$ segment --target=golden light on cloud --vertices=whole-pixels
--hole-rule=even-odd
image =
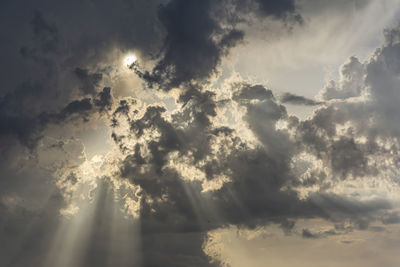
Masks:
[[[239,0],[206,2],[171,0],[162,2],[133,0],[106,4],[85,4],[69,1],[55,7],[47,1],[39,0],[36,5],[6,4],[7,15],[23,11],[23,19],[5,16],[4,29],[14,29],[0,52],[6,67],[0,90],[0,238],[5,245],[1,247],[0,266],[86,267],[139,266],[228,266],[367,267],[400,266],[400,114],[398,83],[400,64],[400,24],[396,25],[400,12],[399,0],[363,1],[321,1],[289,0],[283,1]],[[118,15],[103,17],[111,9]],[[72,24],[67,18],[74,15]]]

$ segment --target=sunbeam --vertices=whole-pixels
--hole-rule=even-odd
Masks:
[[[112,184],[105,178],[98,178],[96,188],[87,190],[84,193],[78,192],[86,195],[79,204],[79,211],[68,218],[60,218],[60,224],[50,249],[43,266],[58,266],[62,267],[73,266],[102,266],[106,267],[117,266],[140,266],[140,238],[138,222],[123,211],[121,204],[117,202]]]

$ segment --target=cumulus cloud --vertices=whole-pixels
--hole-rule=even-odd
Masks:
[[[338,85],[332,80],[324,89],[322,93],[322,98],[326,100],[335,99],[346,99],[352,97],[357,97],[361,95],[362,91],[365,86],[364,81],[365,73],[363,64],[361,64],[357,58],[353,56],[354,57],[350,57],[349,62],[345,64],[341,67],[340,74],[340,81]]]
[[[234,225],[239,228],[254,229],[270,224],[277,224],[289,235],[298,219],[320,218],[338,227],[331,231],[314,232],[304,227],[301,237],[312,239],[333,235],[339,232],[344,235],[350,229],[380,231],[369,224],[380,220],[384,226],[398,223],[399,219],[391,200],[381,195],[359,196],[356,189],[350,194],[339,186],[357,179],[366,180],[377,177],[395,184],[398,164],[398,118],[399,28],[386,31],[386,41],[365,63],[352,56],[341,68],[339,81],[329,83],[321,92],[321,102],[288,93],[279,98],[266,86],[242,80],[209,86],[222,60],[232,48],[245,40],[245,33],[238,25],[268,18],[285,23],[303,23],[295,1],[234,0],[221,2],[172,0],[162,1],[74,2],[63,4],[52,13],[53,4],[40,2],[42,8],[36,12],[31,4],[23,10],[30,15],[18,22],[6,16],[12,25],[28,24],[20,29],[21,35],[15,36],[7,32],[18,51],[5,56],[4,62],[10,65],[10,79],[3,83],[15,89],[1,88],[0,115],[1,172],[0,189],[0,238],[12,243],[1,251],[1,263],[12,266],[41,265],[108,266],[136,264],[146,266],[219,266],[220,262],[210,260],[203,248],[210,231]],[[140,77],[146,90],[156,87],[156,99],[146,101],[137,97],[113,97],[114,76],[121,68],[107,56],[115,49],[125,52],[135,51],[140,59],[124,70]],[[51,126],[83,128],[93,120],[99,120],[109,125],[110,151],[103,155],[87,156],[84,142],[66,135],[47,132]],[[316,106],[314,114],[303,120],[288,114],[285,104]],[[22,6],[22,1],[2,3],[6,11],[16,11]],[[247,129],[250,135],[242,136],[239,126]],[[130,257],[133,250],[139,251],[140,257]],[[14,56],[21,65],[20,69],[13,65]],[[61,255],[70,260],[65,263],[56,255]],[[347,228],[340,227],[345,221],[352,226]],[[51,252],[52,247],[60,248],[60,253]],[[73,11],[75,20],[67,19]],[[7,46],[1,53],[12,51]],[[130,236],[137,237],[136,244]]]
[[[185,232],[199,232],[197,243],[201,243],[204,237],[201,233],[232,224],[253,228],[270,223],[279,223],[284,229],[290,221],[299,218],[323,218],[327,220],[350,220],[357,224],[366,217],[376,220],[375,215],[391,208],[390,202],[384,199],[375,199],[367,202],[334,194],[318,192],[301,201],[297,192],[289,186],[298,180],[291,171],[290,160],[304,148],[298,147],[287,131],[275,129],[276,121],[289,119],[285,108],[277,103],[271,91],[261,85],[234,84],[233,100],[246,109],[242,117],[261,145],[254,148],[249,147],[236,133],[234,129],[227,127],[222,129],[213,127],[213,118],[217,116],[215,101],[212,94],[205,92],[168,119],[165,115],[165,107],[149,106],[144,114],[136,120],[130,120],[130,130],[136,138],[115,139],[118,144],[135,142],[133,150],[121,149],[127,155],[122,162],[121,176],[142,188],[141,212],[140,217],[143,227],[143,233],[157,232],[175,234],[177,238]],[[331,144],[326,140],[330,155],[326,158],[331,162],[333,175],[340,178],[349,172],[361,171],[353,175],[362,176],[365,165],[363,153],[351,145],[353,141],[341,140]],[[204,172],[204,176],[194,180],[185,180],[176,164],[167,165],[168,159],[176,160],[173,153],[178,153],[182,163]],[[220,175],[226,176],[228,180],[219,187],[204,193],[204,180],[215,180]],[[343,153],[352,157],[351,161],[340,155],[336,153]],[[199,259],[198,265],[205,264]]]

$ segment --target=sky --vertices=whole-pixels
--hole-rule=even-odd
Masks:
[[[400,80],[400,2],[393,0],[108,0],[35,1],[3,0],[0,4],[0,250],[0,266],[13,267],[99,267],[132,266],[136,267],[271,266],[328,267],[333,266],[400,267]]]

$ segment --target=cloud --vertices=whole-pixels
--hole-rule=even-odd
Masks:
[[[302,237],[305,238],[311,239],[316,238],[318,237],[314,234],[310,232],[311,231],[307,229],[303,229],[302,233]]]
[[[0,110],[2,107],[4,111],[0,117],[0,126],[2,126],[0,132],[0,137],[8,137],[15,138],[31,149],[35,148],[38,140],[42,137],[43,132],[49,124],[63,124],[70,120],[78,118],[84,121],[88,121],[91,115],[110,109],[112,104],[112,98],[109,87],[105,87],[93,100],[90,98],[84,98],[80,100],[74,100],[61,109],[60,111],[51,113],[43,112],[35,116],[28,116],[20,114],[13,114],[12,110],[7,110],[9,104],[15,105],[11,102],[10,102],[7,95],[0,103]]]
[[[284,21],[291,14],[296,12],[293,0],[275,2],[258,0],[254,1],[228,1],[220,3],[215,3],[211,1],[189,1],[175,0],[161,6],[158,12],[158,17],[166,31],[166,35],[160,57],[152,71],[143,71],[135,65],[132,66],[136,73],[151,85],[158,84],[160,88],[167,91],[171,89],[191,82],[200,83],[214,75],[223,56],[227,55],[230,49],[243,40],[244,32],[235,28],[238,19],[233,15],[235,11],[243,13],[241,20],[246,17],[248,13],[257,13],[261,18],[270,16]],[[228,7],[234,10],[229,10]]]
[[[74,72],[78,78],[79,78],[82,83],[82,87],[80,88],[84,93],[89,94],[93,94],[95,91],[96,87],[99,87],[99,83],[102,79],[102,75],[101,73],[97,73],[89,74],[89,72],[87,69],[75,68]]]
[[[300,200],[297,192],[290,188],[281,189],[299,179],[291,174],[290,160],[297,152],[296,144],[291,141],[288,133],[275,129],[275,124],[278,120],[287,118],[286,109],[278,104],[270,91],[259,85],[253,86],[244,83],[241,87],[236,84],[235,101],[246,108],[243,118],[263,146],[250,148],[232,129],[226,128],[222,132],[213,126],[212,120],[216,115],[212,94],[204,93],[173,115],[172,120],[163,115],[166,111],[163,107],[150,106],[139,119],[131,120],[130,129],[136,136],[134,148],[131,152],[127,149],[122,150],[126,155],[121,170],[121,175],[143,189],[141,218],[144,232],[184,233],[188,231],[201,232],[233,224],[251,228],[270,223],[280,223],[284,228],[288,221],[298,218],[310,218],[317,217],[333,220],[349,219],[355,222],[360,218],[391,208],[390,203],[383,199],[364,201],[321,192],[317,192],[304,200]],[[182,178],[176,164],[167,164],[169,158],[176,151],[185,164],[206,172],[205,179],[211,180],[220,175],[228,176],[228,181],[223,183],[221,187],[202,194],[202,180],[186,180]],[[121,140],[116,142],[132,142],[132,139]],[[340,164],[335,157],[332,162]],[[332,148],[334,156],[337,148]],[[185,118],[194,118],[189,121]]]
[[[187,83],[195,80],[200,81],[210,76],[220,62],[222,56],[229,47],[233,46],[239,41],[243,39],[243,33],[233,28],[223,28],[219,23],[218,19],[213,17],[212,11],[214,3],[210,1],[186,1],[176,0],[160,7],[158,13],[158,17],[166,31],[166,35],[163,46],[164,48],[163,54],[151,72],[136,72],[150,84],[160,84],[162,89],[169,90],[174,87],[178,87],[183,83]]]
[[[53,244],[59,225],[76,229],[77,240],[85,239],[75,266],[107,266],[109,258],[117,261],[119,254],[107,253],[112,229],[121,227],[120,237],[129,248],[141,250],[143,266],[217,266],[219,262],[212,262],[202,249],[208,232],[231,225],[251,229],[275,223],[289,234],[298,219],[320,218],[335,224],[350,222],[355,229],[374,230],[369,223],[380,220],[387,225],[399,222],[390,199],[377,194],[367,197],[348,194],[339,185],[347,181],[366,180],[371,176],[387,178],[385,170],[389,169],[397,173],[399,124],[398,119],[399,32],[397,28],[386,32],[386,41],[367,62],[360,62],[355,56],[342,66],[339,81],[329,83],[321,93],[322,102],[287,93],[277,100],[273,91],[260,84],[241,81],[226,85],[222,101],[222,85],[208,86],[222,61],[233,47],[244,41],[245,32],[237,25],[267,18],[285,23],[302,22],[294,1],[233,0],[220,2],[172,0],[168,2],[160,1],[74,2],[60,5],[52,14],[53,4],[42,4],[41,11],[34,11],[30,3],[24,10],[29,16],[16,24],[28,24],[21,34],[12,38],[12,44],[19,48],[17,61],[22,62],[20,69],[13,66],[13,56],[5,55],[5,62],[10,65],[10,85],[16,85],[15,89],[1,89],[0,110],[0,143],[2,147],[0,203],[0,236],[13,244],[5,249],[5,263],[20,267],[30,263],[40,266],[40,260]],[[122,52],[136,51],[139,61],[131,66],[146,84],[142,87],[160,87],[151,103],[133,97],[115,98],[111,92],[115,77],[122,71],[108,55],[116,49]],[[105,155],[86,159],[84,143],[70,141],[67,133],[55,134],[49,130],[50,126],[83,128],[86,122],[100,118],[108,124],[115,147]],[[304,120],[288,115],[285,104],[318,106],[311,117]],[[130,204],[138,206],[134,225],[119,212]],[[302,237],[313,239],[335,233],[331,232],[317,232],[304,228]],[[136,230],[140,235],[140,246],[132,245],[128,236]],[[60,211],[77,216],[65,225],[59,215]],[[294,170],[294,159],[309,155],[300,168]],[[74,209],[75,202],[82,194],[88,202],[82,207]],[[7,10],[17,11],[22,2],[5,3]],[[119,261],[129,266],[134,260],[129,258]],[[240,127],[248,129],[249,136],[243,136]],[[27,236],[18,236],[17,241],[13,234],[27,232]],[[127,188],[138,189],[126,193]],[[33,227],[28,220],[33,218]]]
[[[363,64],[361,64],[357,58],[353,56],[354,57],[350,57],[349,62],[343,65],[340,70],[340,81],[338,85],[333,80],[326,86],[322,92],[322,98],[326,100],[337,99],[346,99],[352,97],[357,97],[361,95],[362,91],[365,86],[364,81],[365,73]]]
[[[318,105],[322,104],[324,102],[317,102],[317,101],[293,94],[289,93],[285,93],[281,96],[280,101],[283,103],[287,103],[295,105],[315,106]]]

